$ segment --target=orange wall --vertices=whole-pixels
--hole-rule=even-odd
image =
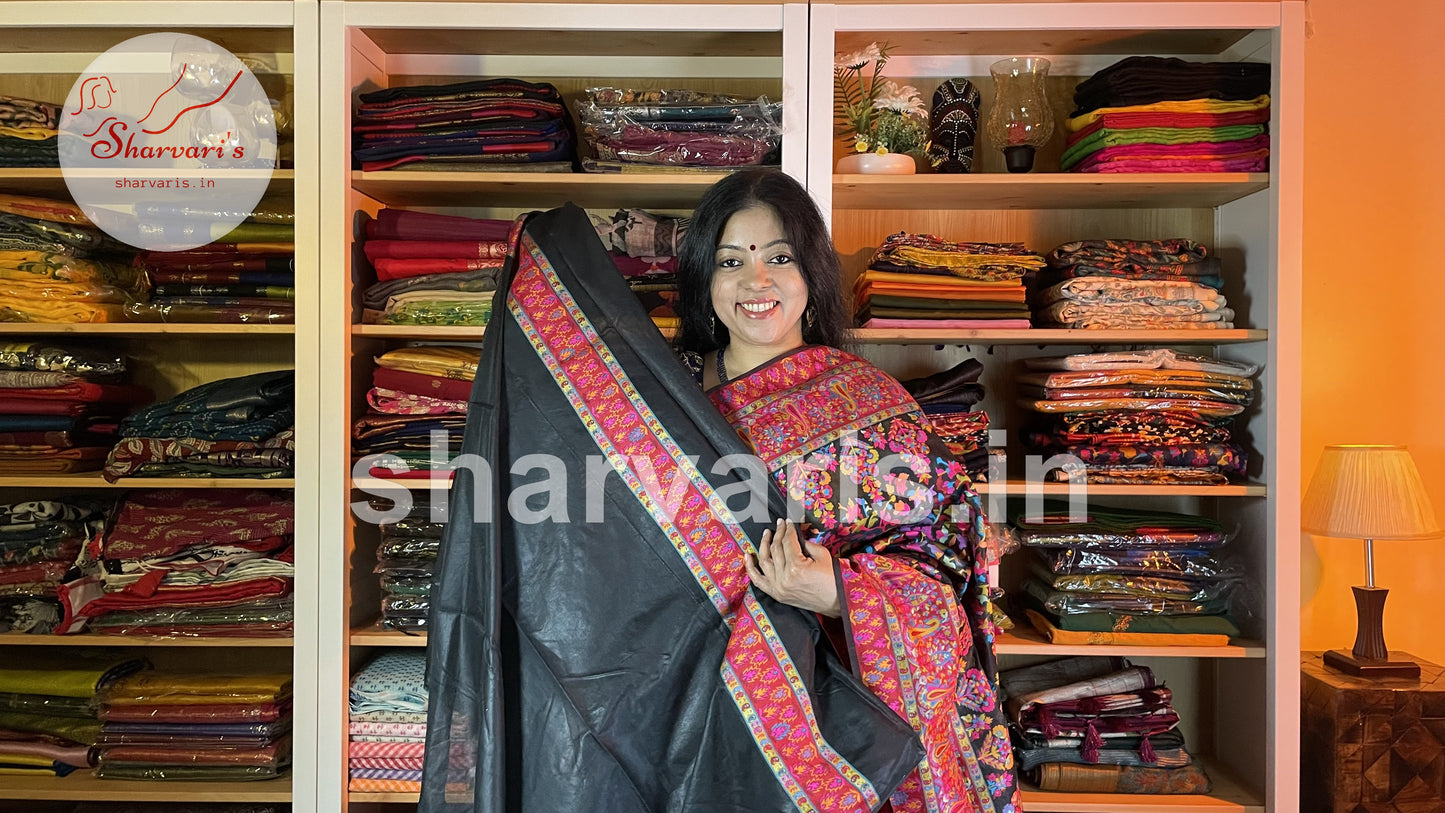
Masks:
[[[1439,519],[1445,522],[1445,251],[1445,79],[1441,78],[1445,5],[1434,0],[1312,0],[1309,6],[1313,32],[1306,45],[1302,477],[1306,488],[1323,445],[1334,443],[1398,443],[1410,446]],[[1419,542],[1376,542],[1376,582],[1391,591],[1384,618],[1387,645],[1445,665],[1445,539]],[[1352,647],[1356,622],[1350,586],[1364,583],[1363,546],[1359,540],[1314,539],[1303,537],[1302,648],[1308,650]]]

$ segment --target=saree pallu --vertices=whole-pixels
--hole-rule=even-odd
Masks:
[[[469,411],[465,450],[489,464],[486,477],[459,466],[432,599],[426,674],[429,699],[426,758],[420,809],[426,813],[598,810],[620,813],[663,811],[876,811],[923,756],[913,730],[838,662],[813,616],[750,590],[742,560],[786,504],[760,473],[746,477],[728,463],[748,458],[746,447],[697,387],[616,271],[582,210],[572,205],[525,220],[497,302],[498,324],[487,332]],[[556,456],[572,477],[552,491],[549,510],[536,515],[537,498],[510,512],[502,495],[520,498],[537,487],[524,456],[541,450]],[[601,479],[603,521],[585,521],[583,477],[591,453],[619,476]],[[751,495],[768,509],[735,516],[730,506]]]

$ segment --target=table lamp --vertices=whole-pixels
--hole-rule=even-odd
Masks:
[[[1302,507],[1302,527],[1308,534],[1365,540],[1366,585],[1353,587],[1357,611],[1357,635],[1352,651],[1332,650],[1325,653],[1323,662],[1338,671],[1369,677],[1419,677],[1419,666],[1410,660],[1391,660],[1383,637],[1382,616],[1388,589],[1375,586],[1373,547],[1374,540],[1401,540],[1431,538],[1441,533],[1416,467],[1406,447],[1381,445],[1327,445],[1307,490]]]

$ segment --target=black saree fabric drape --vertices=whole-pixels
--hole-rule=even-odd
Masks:
[[[749,451],[693,382],[614,269],[582,210],[569,206],[527,218],[504,273],[470,402],[463,452],[480,460],[458,469],[431,604],[427,678],[430,701],[421,809],[424,813],[742,813],[877,810],[922,756],[915,733],[835,658],[813,615],[772,601],[747,586],[740,559],[785,504],[761,472],[712,471],[719,458]],[[769,518],[739,519],[748,488],[765,490]],[[605,476],[588,515],[588,480]]]

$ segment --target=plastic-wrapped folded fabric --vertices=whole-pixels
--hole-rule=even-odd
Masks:
[[[1196,550],[1216,547],[1224,543],[1228,536],[1223,525],[1211,518],[1158,511],[1145,511],[1092,506],[1085,517],[1071,517],[1067,503],[1048,500],[1038,515],[1028,515],[1025,509],[1016,509],[1010,517],[1010,525],[1022,544],[1032,547],[1102,549],[1174,548]]]
[[[182,437],[216,441],[229,440],[258,442],[276,435],[294,423],[294,370],[279,370],[217,380],[197,386],[127,417],[122,423],[121,432],[126,437]]]
[[[382,368],[428,376],[437,376],[455,380],[471,381],[476,375],[480,352],[476,347],[439,345],[393,349],[374,358],[375,362]],[[407,390],[415,392],[425,392],[417,390]]]
[[[261,478],[289,476],[293,469],[295,444],[294,429],[288,428],[274,436],[258,442],[231,440],[214,441],[183,437],[125,437],[112,447],[106,462],[104,476],[110,483],[126,476],[145,476],[158,464],[168,464],[168,470],[178,477],[184,468],[197,463],[201,468],[195,476],[207,476],[218,470],[224,471],[228,476]]]
[[[486,326],[491,318],[492,294],[464,292],[444,293],[440,296],[427,295],[431,292],[415,292],[399,297],[392,297],[382,311],[365,311],[362,317],[366,324]]]
[[[712,102],[662,101],[625,104],[606,101],[617,96],[614,88],[591,88],[586,99],[575,106],[583,137],[601,160],[629,163],[712,167],[775,164],[780,143],[782,106],[762,98],[749,101],[734,97]],[[683,89],[669,98],[691,93]],[[622,90],[623,97],[632,91]]]
[[[220,702],[208,704],[178,705],[165,702],[155,702],[126,705],[103,704],[97,713],[100,720],[110,723],[272,723],[287,717],[292,713],[290,701],[263,703],[248,702],[244,703]]]
[[[1040,790],[1049,791],[1083,793],[1180,794],[1206,794],[1212,787],[1206,773],[1196,764],[1175,768],[1140,767],[1120,765],[1092,765],[1057,763],[1045,763],[1029,774],[1031,779]]]
[[[50,737],[21,735],[16,737],[0,736],[0,763],[11,763],[15,757],[22,756],[57,762],[74,767],[89,767],[91,763],[91,749],[88,745],[78,744]]]
[[[1215,470],[1190,466],[1171,467],[1163,466],[1125,466],[1092,465],[1079,469],[1054,469],[1049,472],[1048,479],[1053,482],[1085,481],[1095,484],[1148,485],[1228,485],[1231,481],[1230,476]]]
[[[443,273],[428,273],[417,276],[408,276],[380,282],[367,287],[361,295],[365,309],[380,311],[384,309],[391,298],[402,294],[426,291],[443,295],[450,292],[487,293],[495,290],[496,267],[475,261],[477,267],[473,270],[457,271],[449,270]],[[474,261],[466,261],[470,265]]]
[[[295,322],[295,308],[290,302],[278,299],[232,299],[214,303],[200,303],[191,298],[176,297],[127,304],[123,310],[128,321],[144,323],[208,324],[290,324]]]
[[[1205,582],[1194,582],[1162,577],[1106,573],[1059,575],[1052,574],[1040,564],[1034,568],[1034,574],[1053,590],[1067,592],[1090,593],[1106,593],[1181,601],[1209,601],[1222,597],[1230,591],[1231,580],[1216,579]]]
[[[1161,632],[1152,633],[1120,631],[1110,628],[1103,630],[1065,630],[1051,622],[1042,612],[1032,609],[1026,609],[1025,614],[1032,625],[1051,643],[1063,646],[1154,646],[1222,647],[1230,644],[1230,636],[1222,632],[1205,633]]]
[[[1153,384],[1054,388],[1041,388],[1020,382],[1015,392],[1023,398],[1057,401],[1092,400],[1111,398],[1199,399],[1247,405],[1253,401],[1253,393],[1247,390],[1220,388],[1198,383],[1176,384]]]
[[[1141,549],[1093,549],[1081,548],[1035,548],[1036,560],[1050,573],[1058,575],[1103,574],[1133,574],[1188,581],[1241,578],[1245,571],[1238,561],[1226,560],[1207,550],[1145,548]]]
[[[105,703],[115,705],[137,705],[163,702],[178,705],[204,705],[218,702],[237,703],[275,703],[290,697],[292,677],[288,673],[233,674],[147,671],[135,674],[110,685],[102,698]]]
[[[0,692],[23,694],[38,694],[87,699],[144,667],[147,663],[143,657],[130,654],[118,654],[88,650],[67,650],[60,652],[28,653],[22,664],[0,665]],[[5,727],[1,720],[0,727]]]
[[[15,732],[42,735],[87,745],[93,744],[100,735],[101,723],[93,718],[86,719],[60,716],[44,713],[0,710],[0,728]]]
[[[1184,412],[1212,418],[1227,418],[1240,414],[1244,409],[1243,405],[1199,398],[1106,397],[1060,401],[1041,399],[1020,398],[1017,403],[1024,408],[1037,412],[1051,414],[1112,411],[1155,411]]]
[[[1096,474],[1109,474],[1121,471],[1154,471],[1182,475],[1197,473],[1222,476],[1226,480],[1244,475],[1248,460],[1247,453],[1237,444],[1208,444],[1171,443],[1145,446],[1141,445],[1069,446],[1050,444],[1043,447],[1045,452],[1073,456],[1085,464],[1083,476],[1093,479]],[[1050,478],[1065,481],[1076,475],[1063,469],[1056,469],[1050,472]]]
[[[381,239],[422,241],[431,240],[506,240],[512,221],[496,219],[481,219],[413,211],[394,208],[386,208],[378,212],[375,218],[366,217],[363,228],[364,235],[367,240]]]
[[[279,599],[270,598],[259,601],[214,608],[160,608],[143,611],[123,611],[113,612],[91,619],[86,626],[90,631],[102,634],[226,637],[286,637],[292,633],[294,617],[290,596]]]
[[[251,766],[247,765],[229,766],[182,766],[124,765],[106,764],[103,760],[95,770],[95,776],[104,779],[186,781],[213,781],[224,782],[273,779],[281,775],[289,766]]]
[[[1077,613],[1112,613],[1136,615],[1217,615],[1228,611],[1228,601],[1224,598],[1213,598],[1201,601],[1169,599],[1118,593],[1056,591],[1037,579],[1030,578],[1023,583],[1020,592],[1029,596],[1049,612],[1062,616]]]

